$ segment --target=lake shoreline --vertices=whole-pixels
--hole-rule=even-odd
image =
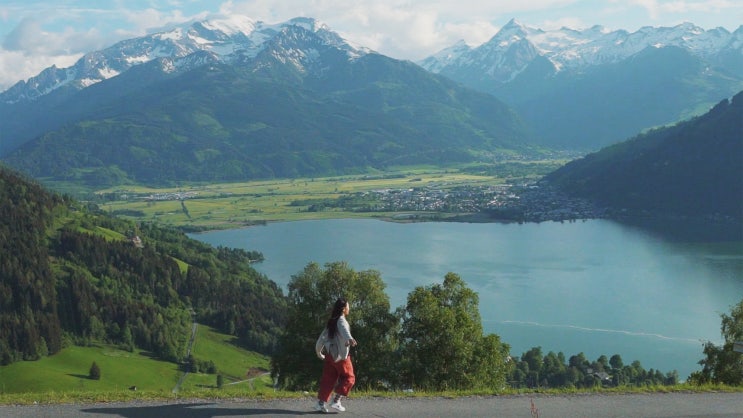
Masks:
[[[559,218],[535,221],[519,221],[499,218],[495,218],[486,213],[468,213],[443,215],[438,213],[422,212],[402,212],[385,216],[371,215],[358,217],[358,213],[327,217],[309,217],[296,219],[276,219],[253,222],[249,224],[226,225],[222,228],[211,226],[200,228],[186,228],[178,226],[183,232],[195,234],[227,230],[248,228],[276,223],[337,219],[365,219],[402,224],[432,222],[481,224],[539,224],[545,222],[572,223],[603,219],[629,226],[639,228],[675,241],[706,242],[743,242],[743,222],[727,219],[716,219],[643,214],[624,214],[620,216],[612,216],[589,218]],[[683,224],[683,228],[678,227]]]

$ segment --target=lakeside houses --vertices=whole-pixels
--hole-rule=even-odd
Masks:
[[[484,213],[495,220],[499,219],[511,221],[536,222],[604,218],[607,213],[606,209],[601,208],[587,200],[572,198],[548,186],[541,184],[529,184],[513,185],[507,184],[495,186],[463,186],[451,189],[440,189],[428,187],[400,189],[382,189],[364,193],[373,197],[375,203],[366,207],[365,211],[382,211],[399,212],[403,211],[420,212],[433,212],[467,214]]]
[[[196,197],[198,194],[198,192],[190,191],[188,192],[177,192],[159,193],[151,194],[143,198],[146,200],[153,201],[181,200],[183,200]]]

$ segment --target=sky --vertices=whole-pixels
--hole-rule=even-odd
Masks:
[[[118,41],[157,32],[181,23],[229,14],[240,14],[268,23],[277,23],[301,16],[315,18],[351,42],[397,59],[420,60],[462,40],[473,46],[484,43],[512,18],[528,26],[549,30],[565,26],[577,29],[600,25],[612,30],[621,29],[633,32],[644,26],[673,26],[688,21],[707,30],[722,27],[732,32],[743,23],[743,0],[438,0],[383,0],[367,1],[345,0],[83,0],[0,0],[0,92],[21,80],[27,80],[53,64],[62,69],[71,66],[85,53],[106,48]]]

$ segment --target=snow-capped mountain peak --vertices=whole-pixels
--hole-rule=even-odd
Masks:
[[[643,27],[632,33],[622,30],[611,31],[598,25],[583,30],[564,28],[553,30],[544,30],[529,27],[513,19],[505,25],[487,42],[477,47],[465,50],[455,45],[418,63],[432,72],[447,74],[480,71],[495,76],[496,82],[507,83],[539,56],[549,59],[556,71],[574,70],[579,71],[591,66],[619,62],[649,47],[657,48],[671,46],[682,48],[694,55],[706,59],[712,59],[719,54],[732,52],[736,56],[743,55],[743,25],[732,34],[724,28],[705,30],[691,23],[682,23],[673,27]],[[451,50],[459,51],[455,56]]]
[[[436,72],[448,64],[457,60],[461,55],[465,54],[471,50],[471,47],[463,40],[459,40],[457,43],[440,51],[435,55],[424,60],[422,65],[430,70],[428,71]],[[430,61],[430,65],[426,64]]]
[[[370,52],[366,49],[353,46],[316,19],[304,17],[295,18],[283,23],[269,24],[239,15],[231,15],[183,24],[142,37],[121,41],[108,48],[86,54],[71,67],[63,69],[52,66],[26,81],[20,81],[0,95],[0,102],[11,103],[32,100],[65,86],[81,89],[125,72],[131,67],[158,59],[168,59],[169,72],[177,71],[179,63],[193,63],[199,61],[181,59],[200,51],[209,53],[218,61],[229,62],[237,57],[242,60],[255,57],[276,37],[286,33],[287,28],[307,32],[329,47],[343,51],[350,60]]]
[[[256,29],[257,23],[255,20],[243,15],[231,15],[217,19],[213,19],[200,22],[200,25],[206,29],[215,32],[220,32],[226,35],[231,36],[239,33],[248,34],[252,33]]]

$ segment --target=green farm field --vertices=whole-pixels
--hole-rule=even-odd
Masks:
[[[389,212],[352,212],[332,207],[321,211],[308,211],[309,205],[298,202],[334,199],[374,190],[431,187],[446,189],[463,186],[482,186],[502,184],[514,177],[489,173],[477,173],[473,170],[447,169],[432,167],[416,167],[389,171],[382,173],[361,175],[317,178],[277,179],[232,183],[201,185],[183,185],[177,188],[162,188],[131,187],[102,190],[96,192],[101,196],[108,196],[97,203],[103,210],[128,219],[157,222],[162,224],[199,229],[222,229],[237,228],[266,222],[332,218],[373,217],[385,218],[395,216]],[[519,173],[519,178],[536,178],[549,167],[554,167],[563,162],[548,161],[541,163],[532,163]]]

